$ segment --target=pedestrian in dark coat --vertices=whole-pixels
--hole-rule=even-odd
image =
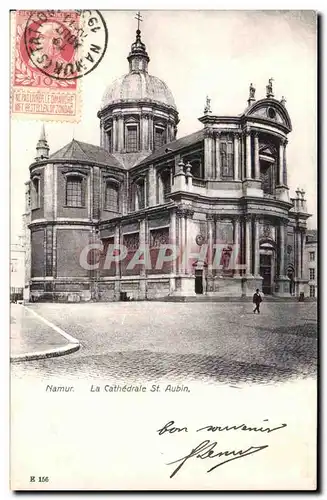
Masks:
[[[257,289],[253,296],[253,302],[255,305],[254,311],[253,312],[255,313],[257,311],[259,315],[260,313],[260,305],[262,301],[262,297],[261,297],[259,289]]]

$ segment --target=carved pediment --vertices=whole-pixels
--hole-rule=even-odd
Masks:
[[[274,99],[261,99],[263,100],[257,101],[248,108],[245,113],[246,116],[257,117],[261,119],[267,120],[269,122],[279,124],[291,131],[292,127],[290,118],[288,113],[285,107],[278,101]]]

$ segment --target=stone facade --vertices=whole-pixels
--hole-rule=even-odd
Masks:
[[[306,236],[304,255],[304,275],[307,281],[308,280],[305,291],[305,295],[311,298],[318,298],[318,271],[319,273],[318,265],[319,261],[318,252],[318,241],[317,230],[309,230]]]
[[[30,167],[30,177],[26,195],[29,200],[25,217],[30,233],[30,269],[27,275],[30,300],[54,300],[63,301],[145,299],[202,294],[210,296],[248,296],[258,287],[265,294],[284,296],[297,295],[306,290],[307,277],[303,272],[307,210],[303,191],[297,190],[295,198],[290,198],[287,180],[287,138],[292,129],[291,121],[284,102],[276,100],[271,87],[265,98],[255,101],[255,90],[251,85],[248,105],[243,113],[237,116],[216,116],[211,113],[210,99],[200,120],[203,129],[176,141],[179,117],[172,95],[165,83],[148,74],[149,57],[139,31],[128,58],[130,72],[106,90],[98,116],[100,121],[100,147],[73,140],[59,151],[49,156],[49,149],[43,129],[37,148],[36,160]],[[127,250],[124,260],[108,259],[111,247],[121,245]],[[161,249],[166,245],[177,248],[176,259],[165,259]],[[81,264],[81,254],[87,257],[88,268]]]

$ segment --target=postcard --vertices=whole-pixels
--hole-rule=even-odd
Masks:
[[[311,491],[317,488],[317,348],[318,252],[317,209],[317,15],[315,11],[125,10],[56,10],[18,10],[10,12],[11,88],[11,285],[10,289],[11,405],[11,489],[15,491],[79,490],[114,491],[281,491]]]

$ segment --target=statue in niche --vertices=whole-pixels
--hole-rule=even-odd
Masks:
[[[221,264],[223,271],[225,271],[229,269],[232,251],[232,247],[230,246],[223,248],[222,253],[221,260]]]

